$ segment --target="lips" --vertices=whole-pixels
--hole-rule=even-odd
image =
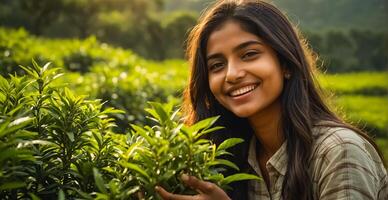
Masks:
[[[256,86],[260,85],[256,83],[257,84],[252,84],[241,87],[234,89],[230,92],[229,93],[228,92],[229,96],[234,97],[240,96],[248,93],[252,91],[258,87]]]

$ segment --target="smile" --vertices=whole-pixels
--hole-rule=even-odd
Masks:
[[[248,93],[254,90],[259,84],[255,84],[253,85],[249,85],[235,90],[229,93],[230,96],[235,97],[243,95]]]

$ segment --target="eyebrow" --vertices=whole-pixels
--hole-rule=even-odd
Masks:
[[[253,44],[256,44],[263,45],[263,43],[259,41],[255,40],[249,40],[251,41],[247,41],[242,43],[235,47],[234,47],[232,51],[235,52],[240,50],[244,48]],[[206,60],[208,60],[221,56],[221,53],[214,53],[216,54],[212,54],[208,56],[207,56]]]

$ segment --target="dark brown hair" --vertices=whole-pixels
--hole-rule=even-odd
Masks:
[[[246,119],[239,118],[219,104],[210,90],[208,79],[208,70],[206,60],[206,46],[210,34],[227,20],[234,20],[239,22],[246,31],[258,36],[275,51],[282,66],[292,75],[290,79],[285,80],[284,88],[280,97],[282,109],[282,130],[287,143],[288,166],[283,185],[282,195],[284,199],[312,199],[312,186],[308,171],[308,161],[313,143],[312,128],[320,122],[331,122],[321,125],[346,127],[353,130],[363,136],[373,145],[382,157],[375,144],[365,133],[344,122],[332,112],[323,100],[320,90],[314,76],[315,65],[314,58],[294,27],[289,21],[277,8],[270,4],[262,1],[246,0],[221,0],[211,7],[200,19],[199,23],[194,28],[189,36],[187,54],[191,68],[190,82],[185,92],[185,100],[183,108],[187,115],[187,123],[193,123],[211,116],[220,115],[217,125],[225,126],[223,133],[218,133],[211,136],[216,144],[229,137],[241,137],[246,141],[238,148],[232,149],[235,156],[232,160],[243,170],[248,169],[247,156],[249,140],[252,136],[252,130]],[[234,199],[247,199],[247,182],[233,184],[234,189],[229,195]]]

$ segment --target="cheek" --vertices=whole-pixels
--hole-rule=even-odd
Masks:
[[[218,78],[220,77],[209,76],[209,86],[210,90],[215,97],[219,102],[220,98],[220,97],[222,93],[222,81]]]
[[[273,87],[273,89],[280,89],[283,85],[284,79],[283,81],[283,76],[282,76],[276,72],[273,72],[273,73],[269,75],[267,80],[269,80],[266,82],[270,83],[269,86],[269,87]]]
[[[282,76],[277,76],[272,78],[274,78],[274,79],[272,86],[272,92],[274,96],[279,97],[283,91],[284,87],[284,81]]]
[[[210,90],[215,97],[217,92],[217,87],[215,82],[214,79],[213,79],[209,77],[209,86]]]

